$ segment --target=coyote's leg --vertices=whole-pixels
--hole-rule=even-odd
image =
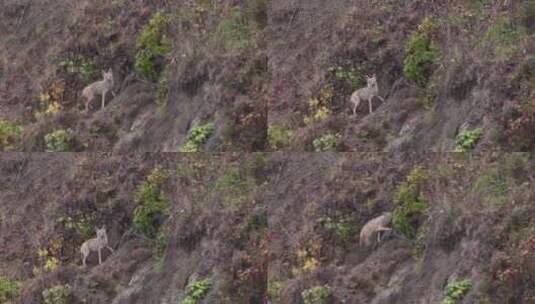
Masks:
[[[98,249],[99,264],[99,265],[102,264],[101,253],[101,248]]]
[[[114,251],[110,246],[106,246],[107,250],[108,248],[113,254],[114,252]]]
[[[105,105],[105,98],[107,91],[104,91],[102,94],[102,108],[100,109],[104,109]]]
[[[353,106],[353,116],[356,116],[356,111],[360,103],[360,99],[357,95],[356,101],[352,99],[351,102],[352,100]]]
[[[86,255],[82,253],[83,257],[82,259],[83,267],[86,267],[86,263],[87,255]]]
[[[369,107],[369,109],[370,115],[373,111],[372,106],[372,102],[373,96],[368,99]]]
[[[383,228],[378,228],[377,231],[378,239],[378,243],[380,243],[381,239],[381,232],[391,231],[393,229],[389,228],[381,227]]]

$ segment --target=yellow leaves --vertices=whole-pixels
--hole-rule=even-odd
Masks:
[[[59,83],[54,83],[51,87],[44,91],[45,92],[40,93],[38,98],[40,102],[41,106],[45,110],[41,111],[37,111],[35,114],[35,118],[38,119],[45,117],[53,117],[62,110],[61,102],[63,98],[63,94],[65,89],[63,84]]]
[[[48,254],[48,250],[45,248],[39,248],[37,252],[39,257],[42,258],[46,257]]]
[[[305,124],[308,125],[325,120],[332,114],[332,112],[329,106],[333,97],[333,90],[331,86],[326,86],[321,89],[317,97],[310,97],[307,102],[309,115],[305,116],[304,121]]]
[[[299,266],[292,268],[292,272],[294,276],[297,276],[306,273],[312,272],[319,268],[321,264],[317,257],[320,253],[321,248],[321,244],[317,241],[310,241],[307,247],[298,249],[296,253],[297,263]]]
[[[54,256],[60,255],[60,251],[62,246],[62,238],[51,239],[48,249],[47,247],[38,248],[37,253],[39,260],[39,265],[33,267],[32,272],[34,276],[38,276],[43,272],[49,272],[54,270],[60,265],[59,259]]]

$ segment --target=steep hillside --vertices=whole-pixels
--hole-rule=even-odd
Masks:
[[[3,150],[50,151],[245,151],[271,150],[312,151],[425,151],[482,150],[528,151],[535,146],[535,75],[535,3],[531,0],[507,1],[331,1],[273,0],[83,1],[52,1],[8,0],[1,3],[0,44],[0,134]],[[104,111],[94,100],[89,113],[83,112],[82,88],[100,78],[100,70],[113,69],[115,84]],[[352,115],[349,100],[353,91],[366,85],[366,75],[376,75],[380,98],[373,98],[374,113],[369,114],[366,99],[361,103],[356,115]]]
[[[267,87],[267,68],[264,43],[267,8],[264,0],[226,1],[105,1],[8,0],[0,2],[0,136],[3,150],[47,151],[195,151],[199,150],[222,151],[251,151],[264,149],[266,130],[266,109],[263,94]],[[81,91],[85,86],[101,79],[101,71],[110,69],[114,76],[113,94],[109,93],[105,109],[100,110],[100,95],[90,105],[90,110],[86,113]]]
[[[272,73],[272,81],[269,106],[270,145],[272,149],[319,151],[381,151],[404,150],[437,151],[502,149],[508,151],[529,151],[534,148],[535,108],[535,58],[535,3],[531,1],[329,1],[273,0],[270,15],[270,30],[268,50],[269,68]],[[373,113],[369,114],[367,99],[361,103],[356,116],[352,116],[349,100],[353,91],[366,85],[366,75],[377,75],[379,94],[386,100],[373,99]]]
[[[535,238],[533,176],[534,158],[524,154],[491,155],[429,154],[423,157],[416,154],[365,153],[304,154],[280,155],[272,160],[271,166],[278,169],[271,174],[269,186],[271,196],[268,201],[270,253],[268,277],[268,293],[275,303],[300,303],[305,298],[325,298],[314,303],[535,303]],[[359,232],[365,223],[386,211],[393,211],[393,231],[376,249],[364,248],[359,245]]]
[[[1,180],[0,203],[0,269],[1,279],[7,277],[21,282],[21,297],[15,291],[12,303],[41,303],[55,296],[60,297],[66,291],[69,303],[195,303],[199,290],[207,303],[260,303],[265,290],[266,215],[261,193],[264,187],[262,173],[266,162],[262,155],[229,155],[222,157],[200,155],[187,157],[174,154],[151,154],[135,156],[113,156],[102,154],[57,153],[26,155],[22,154],[2,155],[0,161]],[[79,249],[82,242],[94,236],[94,228],[106,227],[110,246],[114,249],[115,253],[103,250],[103,264],[99,266],[96,252],[89,256],[87,269],[82,267]],[[4,303],[4,285],[0,286],[0,302]],[[43,292],[53,294],[47,297]]]
[[[54,154],[2,154],[0,161],[0,277],[3,281],[0,296],[12,296],[12,303],[42,303],[53,296],[76,303],[268,303],[379,303],[535,303],[535,241],[534,204],[535,160],[532,155],[523,153],[490,155],[358,153],[274,154],[197,155],[155,154],[120,156],[101,154],[58,153]],[[386,211],[393,211],[393,231],[385,234],[376,248],[359,246],[359,232],[365,223]],[[83,242],[94,235],[94,228],[106,226],[112,253],[104,249],[102,265],[98,265],[97,253],[90,255],[87,268],[82,268],[79,248]]]

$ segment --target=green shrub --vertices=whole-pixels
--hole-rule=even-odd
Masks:
[[[323,136],[316,139],[314,139],[313,144],[315,152],[322,152],[333,151],[336,149],[337,143],[337,136],[333,134],[328,134]]]
[[[209,278],[205,278],[207,279],[194,280],[187,285],[186,290],[186,296],[181,302],[181,304],[198,304],[207,294],[212,286],[212,282]]]
[[[71,143],[73,139],[73,134],[71,129],[59,129],[44,136],[46,151],[49,152],[57,152],[68,151],[71,147]]]
[[[482,129],[480,128],[475,128],[477,129],[469,130],[463,130],[465,131],[459,133],[456,138],[456,147],[454,151],[457,152],[466,152],[474,148],[477,142],[480,138],[482,134]]]
[[[166,229],[160,229],[160,230],[157,234],[153,244],[153,251],[154,255],[158,258],[162,258],[164,256],[167,245],[168,239],[169,237],[167,231],[164,230]]]
[[[448,284],[445,289],[445,295],[442,304],[455,304],[463,298],[470,290],[472,286],[471,282],[467,279],[462,280],[455,280],[449,283]]]
[[[206,123],[206,124],[194,126],[188,132],[186,139],[186,143],[180,148],[180,152],[197,152],[200,150],[201,146],[205,144],[212,134],[214,130],[214,123]]]
[[[268,128],[268,146],[270,150],[279,150],[289,145],[291,136],[294,134],[291,130],[278,125],[270,125]]]
[[[337,214],[333,216],[323,216],[318,219],[318,222],[323,228],[332,233],[343,242],[347,242],[354,236],[356,229],[356,224],[355,217],[351,215],[345,215]]]
[[[421,187],[427,176],[423,168],[419,167],[415,167],[410,173],[405,180],[398,188],[393,198],[395,207],[393,214],[392,224],[395,229],[407,237],[411,239],[415,237],[418,229],[419,219],[427,210],[428,204],[422,192]]]
[[[16,149],[19,146],[23,129],[20,125],[14,122],[9,121],[0,119],[0,151],[8,151]]]
[[[282,290],[283,284],[281,281],[275,280],[271,279],[268,279],[267,287],[267,291],[268,299],[274,303],[278,303],[279,298],[281,290]]]
[[[301,294],[304,304],[327,304],[331,293],[330,288],[327,284],[323,286],[316,286],[303,291]]]
[[[133,215],[133,224],[137,230],[149,237],[155,237],[159,228],[157,224],[161,224],[168,211],[168,200],[161,188],[162,185],[169,176],[168,172],[160,167],[155,167],[139,188],[136,194],[136,200],[137,206],[134,210]]]
[[[328,69],[333,75],[336,79],[344,81],[350,83],[352,88],[355,89],[362,86],[366,85],[366,82],[361,71],[354,68],[332,67]]]
[[[160,78],[158,82],[158,85],[156,91],[156,102],[160,110],[162,113],[166,105],[169,92],[169,85],[168,74],[164,72]]]
[[[426,248],[426,243],[427,233],[426,229],[420,228],[416,234],[416,235],[413,242],[412,255],[415,259],[419,259],[422,258]]]
[[[166,56],[170,53],[172,48],[171,43],[166,33],[170,20],[168,16],[162,12],[155,12],[152,16],[148,24],[144,26],[137,40],[137,52],[135,62],[135,67],[138,72],[149,79],[156,80],[159,75],[159,71],[156,70],[156,60]]]
[[[406,51],[405,58],[403,64],[403,71],[406,76],[407,77],[424,88],[426,84],[430,75],[429,68],[437,59],[441,55],[438,49],[434,44],[432,40],[432,33],[437,27],[435,23],[431,19],[426,17],[418,27],[418,29],[410,35],[405,47]]]
[[[60,63],[60,67],[62,67],[67,73],[80,75],[83,81],[87,84],[94,80],[97,73],[97,67],[93,59],[84,57],[85,56],[78,55],[73,58],[65,60]]]
[[[45,289],[42,293],[43,298],[44,300],[44,304],[65,304],[69,303],[69,298],[71,291],[70,292],[70,287],[69,283],[64,285],[57,285],[48,289]]]
[[[227,17],[221,20],[217,26],[215,33],[216,36],[219,41],[222,41],[225,49],[228,50],[239,50],[244,48],[248,46],[250,41],[250,37],[249,28],[246,20],[241,14],[239,8],[235,7],[229,10],[229,12]]]
[[[0,304],[14,304],[19,302],[19,294],[21,286],[21,283],[17,281],[11,280],[6,277],[0,276]]]
[[[93,229],[95,221],[94,216],[82,215],[78,215],[73,217],[66,215],[58,218],[57,222],[63,226],[66,231],[71,231],[76,233],[82,238],[86,239],[92,237],[93,233],[94,233]]]

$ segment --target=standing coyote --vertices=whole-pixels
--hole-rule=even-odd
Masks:
[[[367,87],[362,88],[355,91],[351,96],[350,100],[353,105],[353,115],[356,115],[357,108],[362,100],[367,100],[369,104],[369,109],[370,115],[373,111],[372,106],[372,100],[375,96],[383,101],[385,100],[382,97],[378,95],[378,89],[377,80],[375,75],[371,76],[373,77],[366,76],[367,82]]]
[[[86,99],[85,108],[87,113],[89,109],[89,103],[94,99],[95,95],[102,95],[102,110],[105,106],[105,99],[107,92],[111,91],[113,95],[112,89],[114,85],[114,80],[111,67],[108,72],[102,71],[103,80],[95,82],[89,85],[83,89],[82,96]]]
[[[84,267],[86,266],[86,260],[89,255],[91,251],[98,251],[99,264],[102,264],[101,253],[101,249],[105,248],[109,249],[112,253],[114,252],[112,248],[108,246],[108,240],[106,230],[104,225],[101,229],[96,228],[97,237],[92,239],[88,240],[81,245],[80,251],[82,254],[83,258],[82,262]]]
[[[392,212],[386,212],[380,216],[372,219],[365,224],[362,229],[360,235],[360,241],[359,243],[361,247],[369,248],[373,241],[373,237],[377,236],[377,244],[379,244],[381,240],[381,232],[393,230],[387,227],[390,223],[392,219]]]

